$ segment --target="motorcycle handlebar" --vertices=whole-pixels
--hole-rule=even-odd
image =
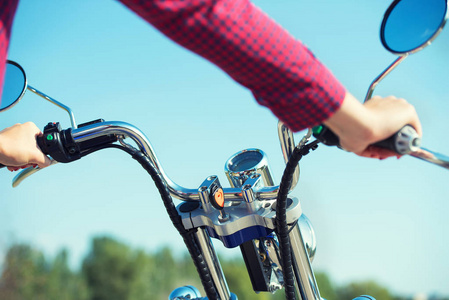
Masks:
[[[148,156],[153,165],[159,170],[169,189],[171,196],[184,201],[200,201],[200,197],[198,193],[198,189],[191,189],[183,187],[175,183],[167,176],[157,158],[149,141],[143,133],[137,128],[129,123],[113,121],[114,122],[105,122],[102,120],[97,120],[81,125],[75,129],[70,128],[65,130],[58,128],[58,132],[62,137],[63,143],[69,141],[68,145],[77,148],[81,154],[79,157],[75,155],[70,156],[70,147],[65,146],[65,150],[61,150],[61,147],[57,147],[56,153],[60,153],[65,151],[63,158],[59,157],[55,157],[54,149],[49,151],[48,147],[44,146],[46,135],[38,137],[38,143],[44,153],[53,157],[52,164],[59,162],[69,162],[77,159],[92,152],[93,147],[99,149],[102,145],[111,144],[116,141],[121,137],[129,137],[135,141],[140,151]],[[413,146],[412,152],[408,154],[433,164],[449,169],[449,157],[418,147],[419,138],[414,130],[411,126],[406,126],[390,139],[390,144],[398,143]],[[280,121],[278,127],[279,138],[285,161],[287,161],[296,146],[292,132]],[[326,145],[338,145],[338,137],[325,127],[319,133],[316,126],[313,130],[313,136]],[[261,187],[255,191],[257,199],[266,200],[276,199],[279,190],[279,186]],[[242,189],[237,188],[225,188],[224,193],[225,199],[229,201],[243,201]],[[20,172],[13,180],[13,187],[17,186],[26,178],[40,170],[38,167],[34,168],[30,167]],[[312,130],[309,131],[299,143],[297,147],[302,147],[309,141],[312,134]],[[297,166],[293,179],[290,191],[294,189],[299,179],[299,166]],[[48,126],[59,126],[50,122]],[[336,143],[331,140],[336,137]],[[0,169],[6,167],[0,164]],[[396,139],[399,135],[402,139]],[[70,159],[66,160],[69,155]]]
[[[87,144],[94,140],[101,140],[105,137],[129,137],[136,143],[138,147],[150,160],[154,166],[158,169],[166,183],[172,196],[183,201],[200,201],[200,199],[197,188],[193,189],[183,187],[177,184],[168,177],[164,171],[147,137],[136,127],[128,123],[116,121],[104,122],[96,123],[80,126],[76,129],[68,129],[64,131],[58,129],[65,143],[68,141],[72,144],[77,146]],[[291,135],[286,133],[287,129],[281,122],[279,126],[280,137],[283,151],[286,158],[294,147],[294,142]],[[262,187],[255,191],[259,199],[266,200],[275,199],[279,190],[279,186]],[[38,138],[38,143],[44,153],[49,154],[54,158],[56,148],[56,155],[62,152],[61,147],[53,146],[49,146],[45,141],[49,138],[44,129],[44,135]],[[226,201],[243,201],[242,189],[237,188],[223,188]],[[17,186],[22,180],[35,172],[23,172],[14,178],[13,186]],[[63,161],[66,159],[57,160],[60,162],[68,162],[80,158],[76,156],[73,160]],[[292,184],[291,191],[296,185],[298,177]],[[51,123],[47,126],[58,126]],[[51,139],[60,135],[52,135]],[[295,173],[299,174],[299,170]]]

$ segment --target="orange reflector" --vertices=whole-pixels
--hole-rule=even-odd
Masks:
[[[222,188],[218,188],[214,194],[214,199],[217,205],[221,207],[224,207],[224,193]]]

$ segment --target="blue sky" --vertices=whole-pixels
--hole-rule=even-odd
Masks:
[[[168,175],[179,184],[191,188],[197,188],[207,176],[217,174],[225,184],[223,164],[233,153],[251,146],[267,152],[275,179],[280,179],[284,165],[277,137],[276,120],[268,110],[257,105],[249,92],[234,82],[218,68],[173,43],[116,1],[86,1],[22,0],[17,13],[8,57],[20,63],[26,69],[29,84],[71,107],[79,123],[101,118],[132,123],[146,133]],[[293,195],[301,198],[303,210],[315,226],[318,244],[314,268],[328,271],[334,281],[342,283],[354,280],[373,279],[400,293],[449,293],[449,263],[446,247],[449,243],[448,196],[448,171],[409,157],[379,161],[360,158],[337,149],[322,147],[301,161],[301,179]],[[68,165],[59,164],[38,173],[13,190],[10,184],[13,175],[3,169],[0,184],[0,255],[13,242],[27,241],[52,255],[63,246],[69,248],[74,267],[88,250],[90,238],[100,234],[110,234],[136,247],[152,250],[167,245],[182,250],[182,241],[170,223],[149,176],[126,154],[113,150],[105,150]],[[358,99],[363,99],[369,84],[395,57],[382,48],[379,38],[380,21],[390,1],[347,0],[333,1],[308,1],[298,0],[272,1],[260,0],[254,2],[307,45]],[[401,96],[414,104],[421,118],[424,131],[423,145],[443,153],[449,153],[448,129],[449,97],[446,90],[449,64],[448,52],[449,44],[448,33],[444,31],[431,47],[408,58],[381,83],[375,94]],[[42,129],[49,121],[60,121],[65,128],[70,124],[65,112],[28,92],[18,106],[0,115],[0,127],[32,120]],[[238,255],[238,251],[220,248],[220,254]]]

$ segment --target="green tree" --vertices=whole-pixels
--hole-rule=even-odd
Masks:
[[[152,254],[147,254],[140,250],[134,250],[122,243],[108,237],[98,237],[93,239],[91,250],[84,260],[82,269],[91,293],[91,300],[113,300],[117,299],[124,300],[129,300],[166,299],[171,291],[179,286],[190,284],[196,285],[199,281],[192,262],[184,258],[176,259],[169,248],[163,248]]]
[[[337,300],[337,292],[335,287],[328,275],[324,272],[316,272],[315,275],[318,286],[320,292],[320,296],[325,299],[332,300]],[[344,299],[347,300],[352,300],[350,299]]]
[[[45,258],[42,252],[34,249],[28,245],[14,245],[7,252],[2,273],[0,277],[0,300],[54,300],[58,299],[69,300],[119,300],[166,300],[170,292],[177,287],[185,285],[195,285],[205,295],[195,268],[189,255],[176,257],[169,248],[162,248],[153,253],[148,254],[141,250],[135,250],[124,244],[109,237],[98,237],[93,239],[90,251],[83,261],[82,272],[73,272],[68,265],[68,252],[63,250],[58,253],[53,260]],[[321,296],[330,300],[350,300],[358,296],[367,294],[383,300],[400,300],[405,298],[397,295],[393,296],[386,288],[373,281],[358,282],[336,287],[328,276],[323,272],[317,272],[316,276]],[[274,294],[266,293],[254,293],[243,259],[220,259],[231,291],[241,299],[250,300],[278,300],[285,299],[284,291],[278,291]],[[448,299],[441,297],[434,297],[434,299]]]
[[[0,293],[0,298],[5,300],[34,299],[44,299],[45,287],[47,279],[45,275],[46,271],[46,266],[43,254],[33,249],[28,245],[13,245],[8,251],[5,258],[4,268],[1,276]]]
[[[47,279],[48,277],[47,288],[47,300],[74,299],[89,299],[89,294],[85,280],[81,276],[81,275],[70,270],[68,263],[68,254],[67,250],[61,250],[56,256],[53,261],[48,272]]]
[[[67,261],[68,254],[66,250],[61,251],[53,261],[45,259],[43,253],[32,248],[31,246],[22,244],[10,247],[5,258],[4,268],[0,278],[0,299],[5,300],[26,300],[30,299],[37,300],[43,299],[48,300],[58,299],[71,300],[84,300],[88,299],[88,293],[87,288],[79,274],[73,272],[69,269]]]
[[[140,255],[133,251],[127,246],[109,237],[99,237],[93,239],[91,249],[84,261],[82,267],[82,271],[88,285],[91,295],[91,300],[120,300],[129,299],[132,287],[135,282],[140,269],[139,263],[141,260]]]
[[[171,291],[179,285],[184,285],[189,283],[179,283],[179,280],[184,273],[187,277],[192,277],[193,274],[186,274],[189,270],[184,269],[174,258],[170,249],[168,248],[163,248],[151,255],[148,255],[140,251],[136,257],[138,266],[137,272],[138,275],[132,285],[129,300],[166,299]]]

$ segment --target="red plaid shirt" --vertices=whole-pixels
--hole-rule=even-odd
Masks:
[[[121,2],[173,40],[217,65],[226,72],[235,80],[252,91],[257,101],[271,110],[275,115],[292,129],[296,131],[316,125],[328,118],[338,109],[344,98],[345,90],[327,68],[323,66],[301,42],[295,39],[248,0],[121,0]],[[0,6],[0,61],[5,62],[12,20],[18,0],[3,0]],[[0,63],[0,83],[3,82],[4,63]]]

